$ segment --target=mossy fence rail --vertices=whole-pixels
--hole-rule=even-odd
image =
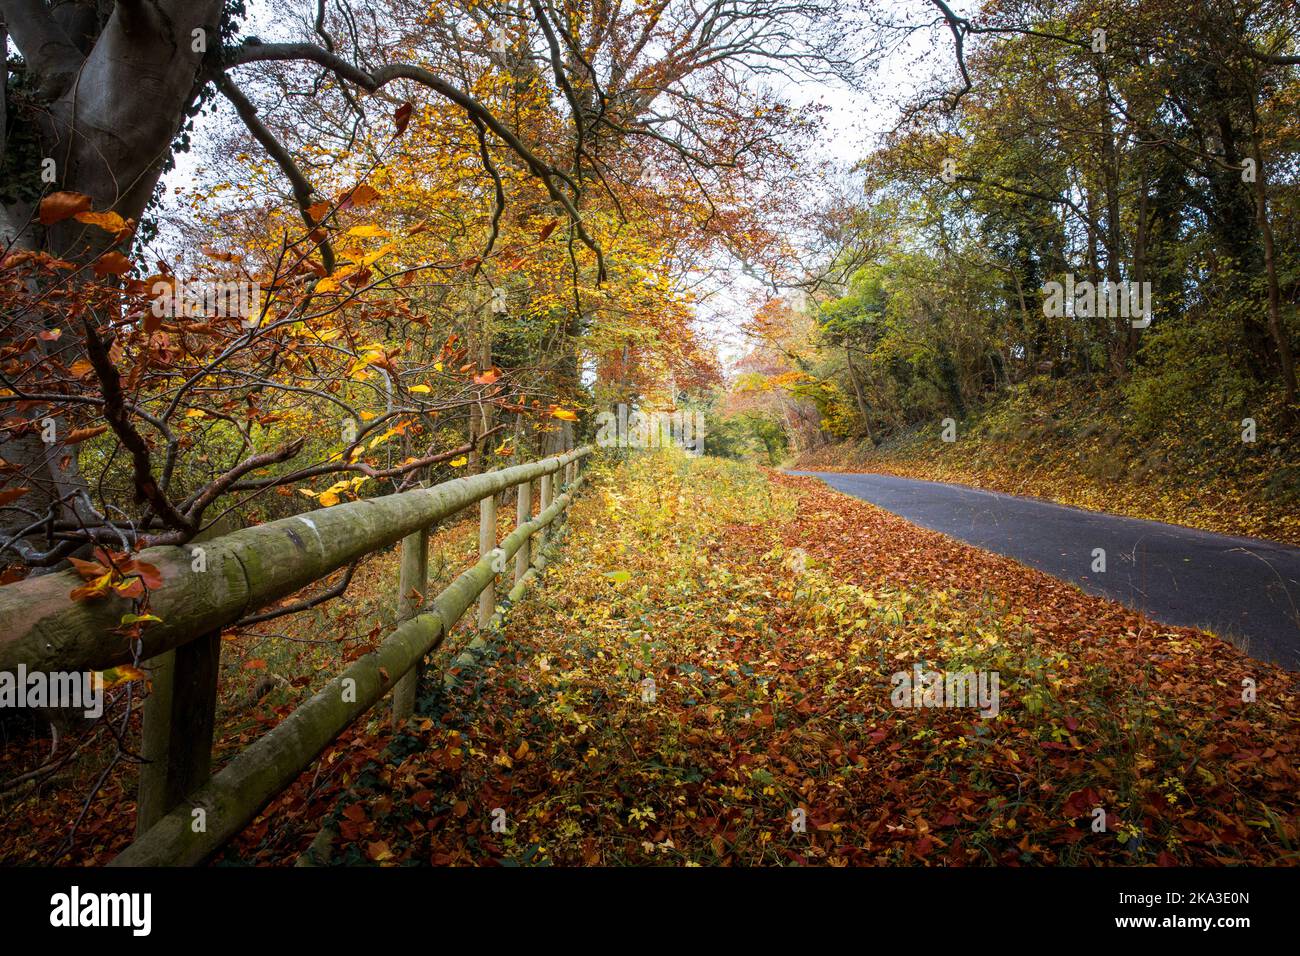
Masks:
[[[593,449],[588,446],[532,463],[452,480],[430,487],[335,506],[271,522],[198,543],[147,549],[136,556],[161,571],[162,587],[150,592],[150,612],[158,617],[135,647],[114,631],[133,603],[116,597],[74,603],[68,596],[81,580],[69,570],[0,587],[0,672],[100,671],[120,664],[139,663],[151,671],[151,690],[143,709],[143,746],[135,841],[111,863],[126,866],[198,865],[235,835],[275,796],[289,786],[342,731],[392,690],[393,717],[400,722],[412,714],[420,666],[477,599],[479,628],[490,625],[496,605],[496,580],[514,561],[510,600],[517,600],[542,569],[546,529],[564,514],[581,482],[580,465]],[[376,649],[357,660],[214,775],[211,762],[222,629],[372,552],[402,540],[395,629]],[[480,511],[479,560],[431,600],[426,594],[428,537],[433,526],[478,502]],[[515,529],[497,542],[497,499],[503,491],[518,487]],[[539,512],[532,516],[533,481],[540,485]]]

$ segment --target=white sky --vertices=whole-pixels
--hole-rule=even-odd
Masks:
[[[881,59],[864,92],[820,82],[792,83],[782,91],[795,104],[819,103],[829,107],[824,117],[824,133],[813,146],[813,158],[829,160],[845,171],[864,158],[895,125],[899,115],[898,106],[931,79],[933,69],[947,69],[954,61],[950,35],[944,27],[916,33]],[[750,309],[750,296],[763,291],[764,284],[738,273],[697,310],[702,325],[716,342],[725,367],[729,367],[748,349],[748,340],[738,329]],[[923,23],[937,18],[937,12],[924,0],[885,0],[883,5],[914,22]],[[967,14],[977,5],[973,1],[949,3],[958,15]]]

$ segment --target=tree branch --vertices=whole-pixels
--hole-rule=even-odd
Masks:
[[[42,77],[41,90],[43,96],[52,99],[67,89],[84,59],[78,49],[54,19],[46,5],[40,0],[0,0],[0,9],[11,36],[21,52],[25,61]]]
[[[254,105],[234,84],[226,74],[222,73],[217,76],[215,81],[218,88],[231,103],[250,132],[277,164],[291,184],[295,200],[309,232],[316,231],[318,224],[314,220],[309,211],[315,191],[297,165],[288,151],[261,120]],[[334,271],[334,255],[327,239],[321,239],[319,243],[324,267],[328,274]]]
[[[581,190],[567,175],[539,157],[527,146],[479,100],[426,69],[412,64],[390,64],[371,73],[322,47],[307,43],[247,43],[223,50],[223,63],[229,67],[256,62],[296,60],[313,62],[335,73],[339,78],[355,84],[372,93],[398,79],[406,79],[430,89],[464,109],[471,118],[477,118],[523,160],[531,172],[542,182],[551,198],[564,209],[580,239],[597,257],[598,282],[605,281],[606,269],[603,252],[599,244],[587,231],[572,198],[561,189],[557,181],[563,181],[576,197]]]

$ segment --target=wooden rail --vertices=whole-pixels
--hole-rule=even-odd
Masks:
[[[82,582],[73,571],[60,572],[0,587],[0,671],[86,671],[137,661],[152,670],[152,691],[145,703],[142,768],[135,840],[111,865],[142,866],[199,864],[237,833],[275,796],[289,785],[337,735],[392,690],[394,721],[403,722],[413,711],[416,684],[425,656],[436,648],[476,600],[480,629],[494,622],[497,577],[513,563],[513,601],[540,572],[546,528],[562,517],[581,482],[580,465],[593,448],[585,447],[540,461],[446,482],[433,487],[344,504],[238,531],[209,541],[147,549],[136,557],[159,568],[164,586],[150,593],[150,611],[162,620],[148,628],[135,648],[112,632],[134,604],[114,596],[91,602],[71,602],[68,593]],[[402,540],[395,629],[376,649],[356,661],[213,776],[210,772],[221,629],[373,551]],[[480,507],[480,559],[431,601],[426,599],[428,535],[434,524],[478,502]],[[511,487],[519,487],[515,530],[497,543],[497,495]],[[532,481],[540,482],[540,514],[531,518]],[[557,475],[565,482],[556,495]]]

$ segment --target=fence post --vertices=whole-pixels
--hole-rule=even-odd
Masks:
[[[400,623],[416,615],[425,602],[427,586],[429,528],[425,527],[402,539],[397,601],[396,606],[396,621]],[[392,722],[395,727],[399,727],[413,715],[417,688],[422,668],[416,666],[400,678],[392,690]]]
[[[516,528],[531,520],[532,481],[526,481],[517,486],[517,505]],[[531,546],[530,542],[526,542],[516,553],[513,583],[517,585],[529,569]]]
[[[489,555],[497,546],[497,500],[494,494],[486,497],[480,501],[480,521],[479,540],[480,560]],[[496,578],[494,574],[480,594],[478,606],[478,627],[485,630],[490,624],[495,607],[495,588]]]
[[[540,477],[540,493],[539,514],[544,511],[551,505],[553,497],[553,474],[547,474]],[[542,529],[535,537],[538,541],[538,549],[542,546],[549,537],[548,533],[549,529]]]
[[[142,754],[147,762],[141,765],[136,816],[136,835],[140,836],[182,801],[187,794],[207,783],[210,776],[220,654],[220,630],[202,636],[151,659],[151,691],[143,707]]]

